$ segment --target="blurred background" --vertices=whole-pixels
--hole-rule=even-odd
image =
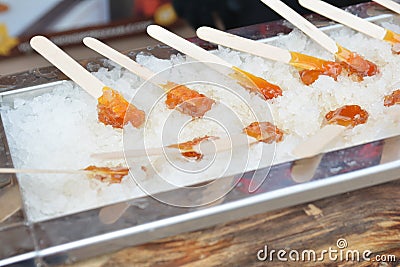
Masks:
[[[203,26],[211,26],[224,30],[280,19],[280,17],[258,0],[37,0],[33,1],[25,0],[0,0],[0,75],[21,72],[33,68],[51,65],[49,63],[30,49],[29,40],[34,35],[45,35],[76,59],[85,59],[99,56],[94,52],[81,44],[82,37],[91,36],[103,40],[111,46],[120,51],[126,51],[145,47],[157,43],[144,33],[147,26],[154,23],[162,25],[172,30],[183,37],[191,37],[195,35],[194,29]],[[299,6],[296,0],[283,0],[301,14],[311,13]],[[349,5],[365,1],[354,0],[340,1],[330,0],[329,2],[337,6]]]

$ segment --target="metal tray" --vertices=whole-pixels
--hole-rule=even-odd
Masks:
[[[0,266],[9,264],[17,266],[33,266],[42,264],[52,266],[71,262],[183,232],[202,228],[259,213],[307,202],[341,193],[398,179],[400,175],[400,136],[394,137],[324,154],[316,172],[312,180],[302,183],[297,183],[292,180],[290,173],[295,161],[272,166],[267,178],[261,187],[255,192],[250,194],[247,189],[253,172],[245,173],[235,188],[219,203],[205,207],[191,208],[178,208],[161,203],[150,197],[145,197],[36,223],[28,222],[23,210],[19,210],[0,224]],[[30,95],[41,94],[57,83],[61,83],[67,78],[52,66],[13,75],[0,77],[0,95],[2,99],[7,95],[24,94]],[[236,34],[258,40],[269,38],[292,31],[283,20],[270,23],[255,25],[230,31]],[[0,176],[0,198],[9,206],[17,208],[21,199],[18,189],[18,185],[15,175]],[[365,3],[348,8],[361,17],[377,20],[386,19],[392,16],[387,10],[373,3]],[[99,213],[104,209],[119,209],[124,205],[128,207],[121,217],[114,224],[104,224],[99,219]],[[1,122],[0,127],[0,161],[1,167],[11,167],[12,163],[4,130]],[[133,58],[140,52],[146,52],[160,58],[169,58],[175,51],[167,46],[159,45],[145,50],[128,52],[127,55]],[[89,71],[95,71],[101,67],[113,68],[104,59],[98,58],[81,62]],[[318,26],[330,28],[341,27],[325,20],[318,16],[313,15],[308,18]],[[191,198],[200,196],[186,195],[183,191],[176,190],[163,193],[166,197]],[[210,50],[216,47],[193,37],[191,41]],[[229,184],[232,178],[221,178]]]

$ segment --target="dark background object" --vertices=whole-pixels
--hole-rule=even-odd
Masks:
[[[275,20],[282,19],[279,15],[272,10],[259,0],[204,0],[200,1],[196,0],[173,0],[174,7],[179,16],[187,20],[192,27],[196,29],[201,26],[208,26],[226,29],[230,29]],[[310,14],[312,12],[300,6],[297,0],[282,0],[288,5],[301,14]],[[327,2],[339,7],[357,4],[363,2],[368,2],[364,0],[350,0],[342,1],[328,0]]]
[[[20,36],[27,36],[31,37],[31,36],[39,34],[43,34],[49,26],[63,14],[67,13],[76,5],[83,0],[71,0],[69,1],[63,1],[61,2],[52,9],[44,16],[38,20],[33,23],[30,27],[20,34]]]
[[[110,0],[109,2],[110,12],[110,16],[112,21],[116,20],[127,19],[131,19],[134,8],[134,1],[132,0]]]

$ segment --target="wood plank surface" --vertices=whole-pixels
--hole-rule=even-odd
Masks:
[[[393,182],[319,200],[315,202],[257,215],[237,221],[219,225],[206,229],[174,236],[81,262],[67,266],[99,267],[158,266],[164,267],[177,266],[400,266],[400,180]],[[275,253],[273,262],[257,260],[257,252],[262,249],[267,245],[269,251],[284,249],[288,253],[292,250],[296,250],[301,253],[305,250],[315,250],[317,258],[321,258],[321,252],[330,248],[337,250],[338,260],[331,260],[326,252],[323,261],[303,261],[297,262],[290,260],[286,262],[278,261]],[[362,261],[362,253],[366,250],[372,251],[369,262],[364,261],[358,262],[346,260],[346,252],[358,249]],[[342,249],[343,260],[340,260],[340,251],[337,246],[337,240],[343,237],[349,246]],[[380,262],[376,261],[382,255],[389,257],[396,257],[395,261]],[[348,259],[353,259],[349,254]]]

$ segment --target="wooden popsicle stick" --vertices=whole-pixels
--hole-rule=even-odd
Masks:
[[[197,29],[196,33],[199,38],[213,43],[221,45],[240,51],[248,53],[265,58],[285,63],[290,63],[292,56],[290,51],[277,47],[267,44],[248,39],[212,28],[203,26]]]
[[[310,158],[301,159],[294,162],[294,164],[291,169],[291,176],[293,180],[297,183],[303,183],[309,181],[313,178],[318,167],[322,159],[323,156],[324,155],[320,154]]]
[[[199,144],[198,147],[202,149],[198,151],[205,155],[210,154],[218,153],[230,150],[231,149],[245,146],[249,146],[251,145],[259,142],[258,140],[251,138],[245,134],[237,134],[225,138],[221,138],[214,140],[211,141],[207,140],[206,141]]]
[[[34,50],[35,50],[72,80],[78,84],[82,88],[96,99],[102,96],[103,92],[102,90],[105,86],[101,81],[94,76],[78,63],[67,54],[63,51],[47,38],[43,36],[35,36],[30,40],[30,44]]]
[[[387,30],[373,23],[367,21],[343,10],[327,3],[319,0],[299,0],[299,3],[304,7],[310,10],[328,18],[335,21],[354,29],[367,35],[380,40],[383,40],[387,33]]]
[[[395,2],[391,0],[371,0],[373,1],[399,14],[400,14],[400,4]]]
[[[3,174],[10,174],[10,173],[14,174],[19,173],[38,174],[80,174],[97,173],[101,173],[101,171],[83,170],[66,170],[46,169],[25,169],[7,168],[0,168],[0,173]]]
[[[390,140],[388,140],[384,141],[383,148],[381,156],[380,164],[385,164],[383,163],[391,162],[400,158],[400,151],[398,148],[400,144],[400,139],[398,138]]]
[[[0,223],[4,222],[6,220],[21,209],[22,207],[22,201],[18,186],[17,185],[13,185],[12,187],[5,188],[0,191],[2,191],[0,195],[0,203],[2,203],[2,205],[0,205]]]
[[[85,37],[82,42],[88,47],[102,55],[110,59],[145,80],[150,80],[155,75],[152,71],[144,67],[133,60],[127,56],[126,56],[100,41],[94,38],[90,37]]]
[[[33,173],[31,174],[39,173],[58,174],[62,173],[71,174],[79,174],[86,173],[89,171],[79,170],[63,170],[43,169],[25,169],[5,168],[0,168],[0,173]]]
[[[343,134],[343,133],[347,128],[343,126],[333,124],[333,125],[330,124],[323,127],[315,134],[305,141],[299,144],[292,152],[293,155],[300,158],[307,158],[312,157],[321,153],[332,141],[338,137]]]
[[[245,145],[249,146],[260,141],[254,139],[250,139],[247,135],[243,134],[237,134],[229,137],[216,139],[212,140],[204,140],[199,145],[193,146],[193,150],[204,155],[213,154],[223,152],[229,150],[233,148],[241,147]],[[132,158],[150,156],[157,156],[162,155],[165,153],[171,155],[175,154],[176,155],[180,155],[180,150],[169,146],[162,147],[153,148],[132,150],[120,151],[101,153],[92,154],[91,157],[104,160],[111,160],[127,158]]]
[[[122,159],[126,157],[129,158],[136,158],[150,156],[156,156],[161,155],[165,152],[166,153],[171,153],[178,150],[174,148],[170,148],[166,146],[167,147],[161,147],[142,149],[137,149],[122,151],[99,153],[92,154],[91,157],[106,160]]]
[[[276,85],[270,83],[262,78],[247,72],[231,64],[204,49],[161,27],[156,25],[150,25],[147,29],[148,34],[152,37],[187,55],[188,56],[206,64],[211,68],[238,81],[239,84],[247,90],[258,95],[262,98],[269,99],[282,95],[282,90]],[[230,73],[228,73],[219,66],[223,66],[230,69]]]
[[[125,212],[130,206],[128,202],[121,202],[123,203],[119,203],[105,207],[103,207],[100,211],[98,216],[100,221],[104,224],[109,225],[115,223]]]
[[[324,68],[324,64],[328,61],[322,59],[307,55],[296,52],[290,51],[267,44],[248,39],[228,33],[208,27],[200,27],[197,31],[198,37],[204,40],[228,47],[237,50],[265,58],[289,64],[296,68],[301,69],[313,70]]]
[[[338,48],[336,42],[310,22],[309,21],[282,2],[278,0],[260,0],[265,4],[291,23],[298,28],[315,41],[331,53],[334,54],[338,53]]]
[[[227,62],[215,55],[202,48],[167,30],[157,25],[151,25],[147,27],[147,33],[153,38],[187,55],[188,56],[205,63],[212,63],[225,66],[229,68],[233,68],[233,65]]]

